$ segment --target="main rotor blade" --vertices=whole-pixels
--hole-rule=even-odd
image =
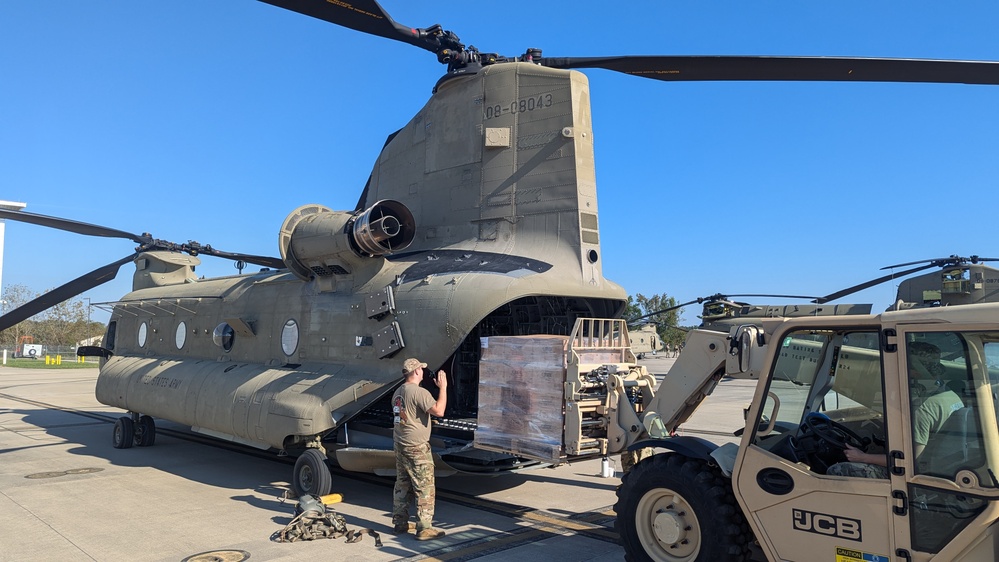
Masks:
[[[66,219],[20,211],[0,210],[0,219],[6,219],[48,227],[85,235],[130,239],[139,244],[147,244],[153,240],[149,235],[138,235],[124,231],[87,223]]]
[[[209,246],[199,250],[198,254],[207,255],[238,261],[239,260],[265,267],[270,267],[276,269],[283,269],[287,267],[284,262],[278,258],[237,253],[231,253],[217,250]]]
[[[955,260],[958,256],[951,256],[947,258],[927,259],[891,265],[880,268],[882,270],[893,269],[899,267],[903,267],[911,265],[920,264],[942,264],[951,261]]]
[[[725,296],[730,298],[737,297],[746,297],[769,298],[803,299],[807,300],[819,298],[814,296],[789,295],[775,294],[731,294]]]
[[[138,254],[136,253],[79,277],[30,301],[0,317],[0,332],[45,310],[115,278],[121,266],[135,259]]]
[[[568,58],[543,57],[539,62],[545,66],[564,69],[583,68],[600,68],[663,81],[823,81],[916,82],[982,84],[999,84],[999,62],[981,61],[831,57],[737,56],[615,56],[611,57]]]
[[[954,255],[945,258],[941,258],[921,260],[887,266],[880,268],[883,270],[923,263],[929,263],[940,267],[962,265],[969,263],[974,264],[990,261],[999,261],[997,258],[983,258],[976,255],[965,257]]]
[[[632,319],[629,321],[634,321],[660,314],[668,312],[693,304],[701,303],[708,299],[704,298],[699,298],[694,300],[690,301],[663,309],[650,313]]]
[[[330,1],[326,0],[260,0],[269,4],[362,32],[411,44],[436,53],[440,44],[434,37],[395,22],[375,0]]]
[[[937,266],[937,263],[931,263],[900,272],[890,274],[825,296],[812,301],[813,303],[822,304],[842,297],[880,284],[893,279],[906,276],[910,274]]]

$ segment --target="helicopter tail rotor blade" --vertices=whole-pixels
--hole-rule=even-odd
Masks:
[[[84,235],[129,239],[139,244],[147,244],[153,240],[149,235],[137,235],[129,232],[77,221],[22,211],[12,211],[0,209],[0,219],[6,219],[48,227]]]
[[[564,69],[583,68],[600,68],[663,81],[803,81],[902,82],[986,84],[999,84],[999,63],[991,61],[967,61],[911,59],[828,57],[736,56],[614,56],[609,57],[561,58],[544,57],[539,63],[545,66]]]
[[[79,277],[28,302],[0,317],[0,332],[49,308],[65,301],[115,278],[121,266],[135,259],[138,254],[136,253],[104,266]]]
[[[821,304],[843,297],[897,278],[906,276],[910,274],[937,266],[936,262],[926,264],[900,272],[890,274],[842,290],[813,300],[814,303]]]

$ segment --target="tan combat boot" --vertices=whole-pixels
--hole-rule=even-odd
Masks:
[[[430,527],[432,528],[426,528],[416,533],[416,539],[421,541],[437,539],[445,536],[445,531]]]

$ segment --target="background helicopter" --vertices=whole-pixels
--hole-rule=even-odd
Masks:
[[[413,334],[412,319],[394,317],[398,312],[431,311],[441,316],[435,320],[447,320],[445,339],[432,335],[407,349],[426,356],[437,365],[453,359],[452,367],[468,384],[469,394],[461,393],[453,403],[459,412],[474,415],[475,372],[466,370],[475,363],[473,354],[478,336],[490,334],[481,328],[494,326],[498,317],[489,312],[493,305],[498,313],[509,303],[503,299],[533,298],[539,289],[512,291],[513,281],[475,287],[477,296],[501,299],[492,305],[481,304],[482,310],[451,309],[452,300],[462,306],[461,292],[449,288],[394,306],[392,293],[385,290],[394,284],[411,291],[422,278],[429,285],[436,274],[446,286],[446,277],[457,271],[479,273],[475,268],[465,270],[466,265],[444,267],[445,263],[464,261],[473,265],[505,268],[487,271],[506,275],[519,271],[515,277],[537,275],[539,279],[547,279],[549,293],[542,292],[542,305],[531,304],[525,316],[532,319],[532,307],[544,311],[538,319],[521,321],[517,309],[521,301],[514,301],[511,328],[532,333],[535,325],[551,331],[542,333],[564,333],[574,316],[614,316],[623,304],[623,290],[602,279],[593,181],[588,154],[591,141],[587,140],[589,129],[588,93],[583,82],[575,78],[570,87],[567,74],[539,73],[534,67],[523,71],[544,76],[537,84],[517,82],[515,92],[485,89],[493,97],[510,103],[491,105],[481,98],[483,109],[472,114],[473,123],[490,119],[489,108],[498,108],[493,117],[509,117],[515,113],[531,113],[530,100],[549,108],[567,98],[546,99],[545,94],[554,94],[553,87],[564,97],[568,91],[579,95],[580,102],[572,115],[559,114],[559,120],[546,116],[552,122],[542,123],[541,118],[524,117],[518,126],[538,126],[537,139],[522,133],[516,139],[498,134],[494,139],[486,126],[487,148],[514,148],[524,152],[525,162],[506,171],[493,160],[490,167],[484,166],[488,156],[477,154],[462,133],[469,122],[451,115],[447,88],[461,88],[462,76],[441,84],[437,106],[433,106],[390,140],[373,176],[354,211],[338,214],[319,208],[300,209],[287,217],[280,245],[283,261],[292,271],[284,273],[267,273],[230,280],[207,281],[201,286],[183,283],[194,273],[189,268],[194,262],[180,263],[155,253],[139,256],[139,274],[134,286],[143,290],[119,302],[112,320],[113,329],[120,328],[123,338],[109,362],[115,364],[109,389],[98,385],[98,395],[106,398],[112,403],[134,411],[161,412],[167,411],[156,401],[166,393],[152,392],[138,402],[128,402],[126,387],[142,389],[139,383],[179,389],[195,376],[207,381],[230,381],[217,383],[224,386],[245,377],[264,376],[263,385],[279,384],[292,387],[292,392],[304,390],[305,378],[315,375],[330,378],[321,382],[332,394],[324,395],[323,407],[329,407],[335,425],[353,416],[372,403],[393,379],[391,369],[381,362],[403,348],[401,334]],[[730,67],[727,60],[712,74],[694,78],[797,79],[809,68],[822,67],[817,78],[855,80],[861,75],[873,78],[911,80],[982,80],[994,84],[996,77],[981,77],[995,71],[992,64],[970,65],[943,64],[947,68],[970,67],[970,73],[956,77],[948,72],[941,76],[938,64],[900,61],[802,61],[786,59],[745,59],[751,67],[763,64],[771,69],[761,73],[757,70],[742,75],[741,64]],[[167,419],[207,419],[204,431],[281,448],[303,447],[311,444],[328,429],[317,422],[324,417],[314,404],[307,405],[312,416],[290,430],[285,441],[281,441],[281,428],[274,424],[254,426],[241,407],[253,414],[258,388],[246,389],[248,393],[242,397],[236,392],[237,403],[231,411],[212,411],[214,401],[206,399],[204,404],[179,406],[190,412]],[[175,334],[177,351],[185,349],[182,337],[188,328],[196,327],[195,334],[208,333],[205,318],[225,321],[215,326],[217,343],[225,353],[238,349],[231,343],[239,338],[252,338],[262,334],[272,341],[280,339],[280,348],[288,358],[268,358],[264,349],[243,350],[233,356],[233,365],[225,365],[225,377],[213,372],[220,365],[206,366],[203,361],[206,357],[226,358],[206,344],[199,343],[197,349],[183,352],[200,365],[201,372],[194,374],[189,369],[190,359],[178,358],[175,365],[162,369],[160,348],[148,349],[146,342],[158,346],[161,341],[167,350],[174,343],[165,335],[151,336],[164,331]],[[525,60],[545,62],[555,68],[581,68],[606,66],[655,78],[662,78],[661,72],[671,75],[676,68],[676,61],[625,59],[617,61],[575,59],[545,59],[537,52],[527,51]],[[505,252],[482,250],[470,243],[493,249],[507,240],[506,215],[481,216],[490,205],[505,208],[512,200],[503,197],[502,189],[512,186],[511,178],[517,178],[526,193],[515,201],[528,216],[526,232],[545,233],[533,244],[511,235]],[[411,170],[399,162],[410,164],[405,143],[424,143],[428,137],[432,139],[423,155],[423,182],[438,188],[452,182],[449,202],[466,215],[451,223],[440,221],[456,219],[440,207],[442,202],[440,192],[436,203],[414,196],[421,191],[421,177],[406,175]],[[300,328],[290,318],[279,331],[271,322],[280,314],[292,315],[318,309],[312,316],[334,321],[342,314],[356,347],[374,347],[377,354],[361,351],[364,357],[348,358],[341,338],[344,334],[321,322]],[[468,207],[456,207],[463,203],[455,198],[466,192],[463,182],[481,180],[486,183],[487,170],[497,177],[488,176],[497,190],[482,196],[478,206],[473,200]],[[400,258],[394,265],[395,270],[366,271],[375,261],[363,261],[408,249],[410,244],[412,255]],[[160,325],[152,324],[149,328],[143,320],[126,316],[128,306],[147,306],[165,312],[161,317],[158,312],[146,310]],[[573,154],[561,152],[561,143],[571,143],[579,160],[571,171],[558,170],[559,159]],[[463,163],[482,163],[467,176],[462,173],[447,180],[447,164],[457,160]],[[301,357],[315,360],[318,354],[327,353],[328,363],[319,355],[319,365],[297,370],[305,364],[297,362],[299,334],[314,338],[305,342]],[[563,194],[555,198],[570,206],[563,209],[545,199],[549,192],[567,185],[575,192],[576,201],[572,202]],[[426,136],[431,122],[421,120],[427,115],[434,115],[443,130],[455,134],[440,141]],[[317,227],[305,233],[305,238],[295,239],[299,221],[304,224],[315,216],[325,217],[330,216],[329,224],[323,229],[319,219],[308,224]],[[328,234],[340,241],[331,249],[312,242]],[[485,459],[468,456],[459,462],[466,468],[476,459],[491,467],[496,458]],[[377,34],[407,33],[405,29],[385,28],[382,15]],[[200,317],[197,326],[189,325],[181,318],[186,312]],[[553,219],[547,223],[530,214],[532,204],[542,211],[539,215],[543,218],[548,214]],[[546,174],[532,178],[520,173],[523,168],[542,171]],[[316,294],[338,293],[348,298],[313,299]],[[273,298],[286,295],[281,286],[290,286],[297,299]],[[176,275],[174,279],[159,282],[149,273]],[[558,154],[539,151],[552,145],[560,133],[563,140],[553,148]],[[338,279],[321,279],[327,276],[357,276],[342,285]],[[267,415],[295,417],[282,410],[270,408]],[[237,415],[246,426],[226,432],[226,425],[234,426]],[[252,288],[257,296],[240,301],[237,297]],[[286,380],[279,374],[268,372],[273,369],[288,369],[290,377]],[[390,219],[390,224],[382,222],[381,234],[366,227]],[[354,329],[353,320],[359,320],[373,329]],[[560,123],[552,139],[547,138],[552,123]],[[578,263],[574,265],[565,257],[578,251]],[[576,284],[567,290],[552,279]],[[421,265],[424,261],[439,261],[442,253],[445,259],[441,264]],[[577,236],[574,241],[572,228],[574,220],[579,220]],[[306,292],[298,287],[296,277],[310,287]],[[129,433],[127,424],[122,424],[118,438]],[[309,5],[335,10],[340,9],[323,3]],[[552,256],[553,263],[544,263],[537,256]],[[370,10],[376,9],[376,4],[356,3]],[[539,198],[530,198],[531,186],[539,192]],[[576,271],[565,278],[555,274],[573,271],[574,266]],[[509,223],[517,224],[517,215],[509,215]],[[391,340],[387,346],[380,343],[379,336]],[[329,343],[326,339],[326,330],[334,330]],[[519,97],[520,87],[532,93]],[[463,68],[457,68],[459,76],[469,75]],[[710,64],[719,63],[719,58],[700,62]],[[478,231],[478,242],[468,234]],[[460,438],[450,446],[461,448]],[[455,427],[450,429],[467,432],[469,428]],[[145,427],[143,419],[138,419],[138,428]],[[442,173],[429,182],[427,176]],[[490,77],[489,71],[483,70],[481,76]],[[274,308],[276,301],[287,308]],[[458,286],[460,275],[451,280]],[[303,467],[313,471],[318,465]],[[224,396],[228,389],[222,388],[219,392]],[[444,322],[430,324],[439,328]],[[370,26],[365,31],[376,33]],[[128,340],[137,337],[137,344]],[[74,291],[83,285],[73,285]],[[229,303],[230,295],[235,305]]]
[[[796,295],[752,294],[716,294],[696,299],[649,313],[639,318],[649,318],[694,304],[702,304],[700,328],[728,332],[732,327],[757,321],[761,318],[833,315],[868,314],[872,312],[872,304],[847,304],[831,302],[891,281],[898,281],[896,299],[887,310],[999,302],[999,270],[985,265],[985,262],[999,261],[995,258],[985,258],[974,255],[967,257],[952,255],[945,258],[926,259],[883,267],[882,270],[894,270],[901,267],[916,266],[902,271],[896,271],[837,291],[821,297]],[[811,301],[805,304],[776,305],[772,304],[756,304],[733,300],[737,297],[776,298]],[[938,270],[913,277],[908,276],[928,269]]]
[[[628,326],[631,349],[638,359],[643,359],[648,355],[655,355],[664,350],[665,346],[657,331],[655,323],[651,322],[646,322]]]

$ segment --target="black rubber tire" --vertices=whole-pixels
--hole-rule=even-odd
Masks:
[[[291,485],[295,497],[310,495],[322,496],[330,493],[332,488],[332,476],[326,462],[326,456],[316,448],[309,448],[296,460]]]
[[[121,416],[114,424],[112,439],[112,444],[114,448],[122,449],[131,448],[133,444],[134,436],[135,435],[133,422],[131,418],[126,416]]]
[[[154,445],[155,441],[156,428],[153,418],[147,415],[142,415],[139,420],[138,426],[136,429],[134,440],[134,446],[147,447]]]
[[[617,491],[615,527],[629,561],[684,562],[740,562],[748,559],[752,534],[731,490],[731,483],[719,470],[703,461],[672,453],[654,455],[642,461],[625,474]],[[653,524],[656,519],[660,522],[658,536]]]

